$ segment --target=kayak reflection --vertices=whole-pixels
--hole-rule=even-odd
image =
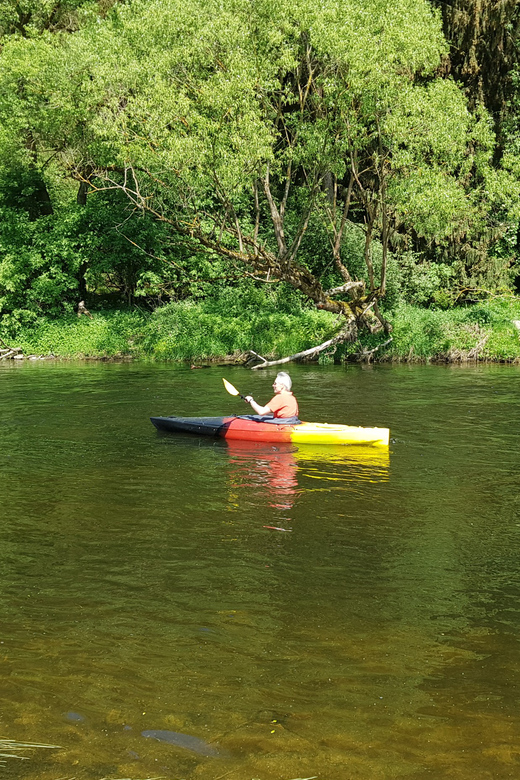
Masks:
[[[383,482],[388,480],[390,460],[388,449],[368,446],[351,446],[310,445],[300,447],[295,455],[301,474],[314,479],[348,483],[360,482]]]
[[[299,447],[289,443],[272,444],[241,441],[227,441],[226,445],[232,467],[230,476],[233,487],[237,490],[244,488],[264,491],[271,507],[286,510],[291,509],[298,495],[308,490],[331,489],[330,481],[335,482],[335,488],[351,488],[357,483],[387,482],[389,474],[389,454],[388,449],[364,446],[303,445]],[[321,480],[318,485],[308,480]]]
[[[375,447],[333,447],[329,446],[318,447],[301,447],[295,455],[298,463],[299,481],[301,486],[308,492],[345,490],[351,492],[364,493],[370,485],[380,482],[387,482],[389,478],[390,466],[390,457],[387,449]]]
[[[268,497],[269,505],[277,509],[287,510],[291,509],[298,493],[296,447],[291,444],[272,444],[243,441],[227,441],[227,446],[232,467],[231,472],[231,481],[234,488],[245,488],[264,489]]]

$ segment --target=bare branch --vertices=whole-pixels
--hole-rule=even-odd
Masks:
[[[378,350],[383,348],[389,344],[393,341],[393,337],[390,337],[384,342],[378,345],[374,348],[370,350],[364,350],[356,355],[361,360],[367,360],[367,358],[369,362],[371,356]]]
[[[300,106],[301,114],[303,115],[308,96],[313,82],[314,70],[312,66],[311,57],[312,48],[308,45],[306,49],[306,60],[308,71],[308,75],[307,82],[305,86],[305,90],[303,94],[300,86],[299,85],[300,101]]]
[[[283,221],[285,214],[285,210],[289,194],[291,184],[292,166],[292,161],[289,161],[286,174],[286,178],[284,194],[280,207],[280,215]]]
[[[367,212],[368,220],[366,224],[366,231],[364,249],[364,259],[369,273],[370,289],[372,292],[375,288],[375,283],[374,270],[372,260],[372,251],[371,246],[373,231],[377,210],[377,203],[373,208],[367,207]]]
[[[253,241],[256,243],[258,239],[259,228],[260,224],[260,208],[258,188],[258,182],[255,178],[254,185],[254,191],[255,213],[255,223],[253,237]]]
[[[340,286],[333,288],[329,290],[324,293],[326,296],[330,296],[342,293],[348,292],[353,289],[364,289],[364,281],[350,281]]]
[[[300,224],[287,254],[283,259],[285,264],[289,266],[295,259],[308,226],[313,209],[318,188],[318,177],[316,176],[310,195],[305,215]]]
[[[177,268],[182,271],[182,267],[178,264],[171,260],[167,260],[164,258],[158,256],[147,251],[141,246],[130,238],[120,230],[120,226],[116,224],[115,228],[116,232],[120,235],[133,246],[147,256],[151,258],[159,261],[173,267]]]
[[[267,359],[257,353],[253,350],[249,350],[248,353],[254,356],[260,360],[265,363],[268,363]]]
[[[354,176],[351,171],[347,193],[345,200],[341,223],[339,230],[337,231],[336,240],[333,249],[334,257],[339,270],[343,270],[342,277],[345,272],[348,276],[348,271],[341,262],[340,257],[340,249],[347,221],[352,195],[354,180]]]
[[[361,323],[365,315],[363,308],[370,307],[375,291],[367,297],[359,294],[351,301],[336,300],[326,294],[318,278],[304,265],[288,262],[283,253],[275,254],[259,242],[256,235],[243,234],[240,241],[239,228],[230,217],[230,211],[220,226],[221,236],[216,236],[214,229],[208,228],[206,220],[210,220],[216,229],[216,218],[222,219],[222,210],[217,214],[201,213],[183,218],[182,212],[163,213],[158,206],[154,207],[152,199],[140,189],[137,170],[127,167],[126,180],[118,182],[112,179],[107,171],[97,171],[95,176],[105,179],[107,189],[116,188],[124,191],[129,200],[135,207],[148,213],[158,221],[170,226],[179,237],[183,237],[188,241],[196,241],[200,247],[242,267],[245,273],[250,273],[265,282],[284,281],[307,296],[318,308],[341,316],[349,322]],[[267,168],[263,182],[267,198],[272,209],[271,215],[275,225],[278,217],[278,247],[285,247],[285,238],[283,234],[283,224],[270,190],[269,173]],[[291,248],[292,253],[296,252],[308,222],[309,211],[301,224]],[[310,201],[316,195],[319,179],[316,171],[316,179]],[[156,183],[157,179],[147,171],[138,171]],[[233,239],[227,242],[226,237]],[[382,327],[378,321],[377,327]]]
[[[287,253],[287,249],[284,232],[283,221],[283,217],[280,213],[274,201],[270,187],[270,177],[269,164],[267,164],[265,175],[262,180],[263,187],[269,206],[274,229],[280,255],[283,256]]]
[[[272,361],[268,361],[261,357],[264,363],[252,367],[252,370],[260,370],[271,366],[283,364],[297,360],[314,357],[328,348],[347,340],[351,337],[353,321],[344,326],[336,336],[316,346],[287,357]]]

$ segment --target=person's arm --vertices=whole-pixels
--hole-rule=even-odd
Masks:
[[[272,411],[268,405],[264,406],[260,406],[254,399],[252,396],[246,396],[245,401],[250,404],[253,410],[259,415],[264,415],[272,413]]]

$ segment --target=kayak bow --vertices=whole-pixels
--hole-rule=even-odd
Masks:
[[[303,444],[332,444],[349,445],[356,444],[389,446],[389,428],[370,428],[322,423],[303,422],[290,424],[267,422],[261,417],[257,419],[252,415],[248,416],[214,417],[193,418],[172,416],[166,417],[151,417],[151,421],[158,430],[170,432],[181,432],[220,437],[231,440]]]

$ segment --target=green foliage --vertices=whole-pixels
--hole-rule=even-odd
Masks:
[[[47,35],[25,40],[15,38],[6,43],[0,59],[0,113],[4,123],[4,142],[0,144],[0,162],[18,158],[21,165],[32,166],[36,153],[44,163],[45,149],[53,150],[66,170],[87,171],[102,167],[117,188],[123,185],[119,171],[127,168],[125,192],[137,204],[152,208],[156,215],[182,214],[211,235],[221,221],[223,204],[251,226],[252,184],[269,162],[273,181],[283,187],[287,163],[301,171],[288,207],[296,215],[288,229],[294,231],[311,196],[314,179],[329,170],[339,177],[346,172],[353,151],[368,158],[374,154],[378,131],[385,148],[392,148],[391,172],[393,185],[387,189],[397,210],[418,233],[435,238],[446,235],[461,221],[465,203],[464,190],[452,177],[459,171],[473,136],[463,97],[454,85],[434,78],[435,69],[446,50],[439,21],[427,3],[415,0],[327,1],[318,8],[309,0],[273,2],[220,1],[136,0],[120,7],[102,23],[95,17],[67,38]],[[299,92],[291,87],[309,44],[317,83],[301,107]],[[261,228],[267,244],[274,246],[270,216],[264,211]],[[286,133],[294,140],[282,143],[281,111]],[[311,246],[302,247],[302,256],[311,256]],[[417,84],[418,74],[429,83]],[[380,163],[372,159],[375,174]]]
[[[106,198],[100,197],[88,201],[86,207],[78,209],[74,204],[67,204],[51,215],[33,220],[24,212],[11,207],[0,208],[0,314],[12,316],[25,321],[41,314],[59,315],[73,310],[84,293],[80,291],[83,281],[100,293],[114,293],[120,301],[128,301],[136,297],[152,297],[165,288],[174,289],[179,275],[173,266],[157,256],[161,249],[162,232],[149,216],[131,213],[125,200],[113,198],[108,204]]]
[[[173,303],[156,310],[149,321],[146,333],[138,347],[140,353],[162,359],[191,360],[198,358],[213,358],[252,350],[265,356],[283,356],[300,351],[328,338],[335,330],[333,318],[327,313],[310,310],[289,314],[278,311],[254,307],[254,300],[251,307],[234,316],[215,312],[214,302],[210,304],[207,311],[204,305],[189,302]]]
[[[301,315],[303,305],[302,296],[287,284],[279,283],[272,285],[259,285],[253,286],[250,281],[243,280],[233,287],[229,286],[211,290],[212,294],[204,301],[204,311],[209,314],[217,314],[223,317],[233,318],[231,317],[243,318],[250,315],[265,314],[289,314],[297,317]]]
[[[70,210],[75,222],[76,242],[84,258],[84,276],[89,289],[97,291],[119,293],[120,299],[130,303],[134,298],[151,297],[169,281],[168,270],[162,245],[164,231],[146,214],[132,212],[127,203],[120,195],[109,199],[104,195],[87,200],[87,205],[79,210]]]
[[[454,267],[442,262],[434,263],[417,256],[412,252],[402,254],[399,258],[398,267],[395,272],[395,277],[399,282],[399,296],[398,300],[418,306],[428,306],[440,302],[445,291],[449,290],[456,274]]]
[[[0,326],[0,338],[22,348],[25,354],[52,354],[67,358],[89,357],[93,358],[131,356],[135,358],[179,361],[184,360],[217,359],[251,349],[266,356],[276,357],[297,352],[328,338],[334,330],[334,321],[330,315],[312,310],[283,314],[272,311],[266,313],[254,307],[234,317],[207,311],[204,304],[182,302],[162,307],[154,313],[145,313],[137,310],[93,312],[93,318],[68,316],[57,319],[40,318],[28,326],[7,327],[3,320]],[[463,360],[469,358],[491,360],[520,360],[520,337],[511,320],[520,320],[520,298],[504,297],[484,303],[445,311],[424,309],[402,304],[392,314],[393,342],[374,355],[374,360]],[[359,343],[345,343],[333,353],[323,353],[319,361],[324,364],[335,360],[348,360],[362,349]],[[363,337],[363,348],[370,351],[384,340],[380,334]]]
[[[51,320],[43,318],[38,319],[28,327],[6,327],[2,320],[0,330],[0,335],[11,343],[15,343],[27,354],[47,355],[51,354],[67,358],[94,357],[110,357],[130,354],[132,341],[142,333],[146,325],[146,317],[136,311],[128,312],[117,311],[94,314],[92,318],[71,316]]]
[[[520,360],[520,336],[512,321],[520,318],[520,298],[505,297],[492,300],[486,303],[446,311],[420,309],[407,305],[401,305],[395,311],[392,318],[393,330],[393,341],[385,354],[393,359],[410,360],[462,360],[466,358],[496,360]]]
[[[512,122],[502,163],[496,164],[493,124],[485,109],[468,110],[466,97],[453,80],[441,77],[439,65],[448,52],[439,16],[425,0],[309,0],[135,0],[126,4],[105,0],[6,0],[0,10],[0,204],[4,218],[0,228],[0,313],[20,322],[71,311],[81,290],[158,304],[170,300],[203,301],[208,315],[231,310],[235,317],[249,300],[268,315],[299,310],[302,295],[279,285],[266,295],[259,295],[255,281],[239,282],[244,260],[258,278],[258,247],[275,256],[282,254],[273,227],[272,212],[260,186],[257,214],[252,186],[269,170],[269,182],[277,205],[287,190],[283,227],[289,244],[310,212],[294,266],[317,277],[325,290],[341,283],[330,249],[341,209],[332,217],[331,192],[323,183],[328,176],[343,198],[356,159],[359,174],[340,255],[352,278],[369,280],[363,249],[369,212],[379,206],[370,253],[377,281],[382,273],[383,205],[392,227],[385,309],[404,302],[450,308],[462,287],[498,290],[509,283],[520,212],[518,121]],[[107,191],[90,194],[83,209],[73,202],[80,179]],[[240,248],[236,225],[247,240],[240,259],[224,256]],[[201,246],[213,242],[223,251],[205,255]],[[234,337],[218,335],[223,346]]]
[[[86,16],[106,10],[115,0],[102,2],[95,2],[95,0],[2,0],[0,7],[0,38],[5,35],[14,35],[28,38],[36,36],[47,30],[74,31]]]
[[[28,218],[10,209],[1,209],[0,214],[0,314],[8,314],[15,319],[26,321],[39,313],[58,314],[72,310],[70,298],[77,286],[76,276],[79,266],[78,252],[63,233],[54,233],[52,229],[52,217],[42,218],[36,222],[30,222]]]
[[[312,310],[287,313],[260,310],[253,306],[234,317],[205,310],[204,305],[190,302],[180,302],[161,307],[151,314],[135,310],[94,312],[92,318],[69,316],[54,320],[39,318],[27,325],[1,320],[0,337],[21,347],[26,354],[52,354],[62,357],[106,357],[128,355],[136,357],[175,360],[191,360],[203,358],[219,358],[253,349],[261,354],[278,357],[305,349],[329,337],[335,328],[333,319],[329,314]]]

